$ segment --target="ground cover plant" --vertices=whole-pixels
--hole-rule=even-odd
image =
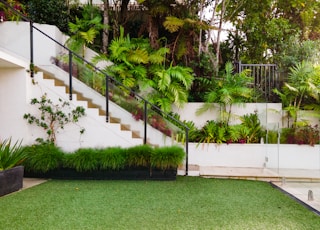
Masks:
[[[0,205],[3,215],[0,215],[0,224],[2,229],[320,229],[320,218],[315,214],[289,197],[265,182],[216,179],[208,179],[196,177],[178,177],[177,181],[67,181],[51,180],[38,186],[0,198]]]

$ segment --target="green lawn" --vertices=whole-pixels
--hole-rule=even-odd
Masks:
[[[207,179],[196,177],[178,177],[176,181],[63,181],[53,180],[32,188],[0,198],[1,213],[0,218],[0,229],[111,229],[259,229],[320,229],[320,217],[271,186],[269,183],[252,181],[213,179]]]

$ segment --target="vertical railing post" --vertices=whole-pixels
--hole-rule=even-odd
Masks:
[[[29,65],[30,71],[30,77],[33,78],[34,78],[34,55],[33,51],[34,53],[33,46],[33,23],[34,22],[30,21],[30,67]]]
[[[188,147],[189,145],[188,146],[189,140],[189,131],[188,127],[185,128],[186,134],[186,144],[185,149],[186,147],[186,167],[185,176],[188,176],[188,159],[189,155],[188,157],[189,153],[188,155],[189,151]]]
[[[72,100],[72,73],[73,75],[72,71],[73,73],[72,62],[72,53],[73,52],[69,51],[69,99]]]
[[[108,75],[105,76],[106,86],[106,90],[105,94],[106,100],[106,122],[109,122],[109,79]]]
[[[144,138],[143,143],[146,144],[147,142],[147,103],[148,102],[144,101]]]

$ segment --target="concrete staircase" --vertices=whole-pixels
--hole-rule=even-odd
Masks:
[[[76,90],[73,90],[72,92],[74,96],[73,96],[75,100],[80,101],[86,102],[86,108],[92,109],[96,109],[98,110],[98,114],[101,118],[102,117],[106,118],[106,112],[102,107],[102,106],[95,103],[94,103],[92,99],[85,96],[84,95],[83,93]],[[124,124],[121,122],[121,118],[111,116],[109,112],[109,122],[112,123],[116,124],[120,124],[120,129],[123,131],[130,131],[132,134],[132,138],[142,139],[143,138],[140,133],[139,131],[131,130],[131,128],[129,124]],[[54,86],[58,87],[62,87],[65,89],[65,93],[69,95],[69,88],[65,83],[65,82],[55,77],[55,75],[43,70],[40,71],[43,72],[43,79],[51,80],[54,82]]]
[[[105,97],[94,90],[77,79],[73,77],[72,101],[75,101],[80,104],[89,111],[93,110],[95,114],[91,114],[96,118],[92,118],[100,122],[100,126],[110,127],[111,126],[119,126],[118,131],[121,132],[113,136],[122,136],[124,132],[129,141],[132,145],[143,144],[144,134],[144,122],[140,120],[138,121],[133,118],[132,114],[122,108],[116,104],[109,100],[109,118],[107,123],[106,120],[106,114],[105,107],[106,101]],[[64,95],[65,98],[69,99],[69,74],[58,67],[54,65],[48,65],[44,66],[37,66],[38,74],[42,75],[43,83],[52,85],[52,90],[59,91],[59,95]],[[170,145],[174,143],[172,139],[153,127],[147,125],[148,134],[147,135],[147,144],[154,146],[159,146]],[[123,146],[121,143],[118,144]],[[115,144],[116,140],[114,140]]]

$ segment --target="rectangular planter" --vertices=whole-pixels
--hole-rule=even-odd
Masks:
[[[129,168],[117,170],[107,170],[84,172],[79,172],[74,169],[62,168],[44,173],[39,173],[25,172],[25,177],[48,178],[54,179],[83,180],[175,180],[177,173],[177,169],[171,169],[163,170],[157,169],[153,169],[151,174],[149,168],[145,168],[141,167],[142,168]]]
[[[23,185],[24,166],[16,166],[16,167],[2,171],[0,171],[0,196],[2,196],[19,190],[22,189]]]

